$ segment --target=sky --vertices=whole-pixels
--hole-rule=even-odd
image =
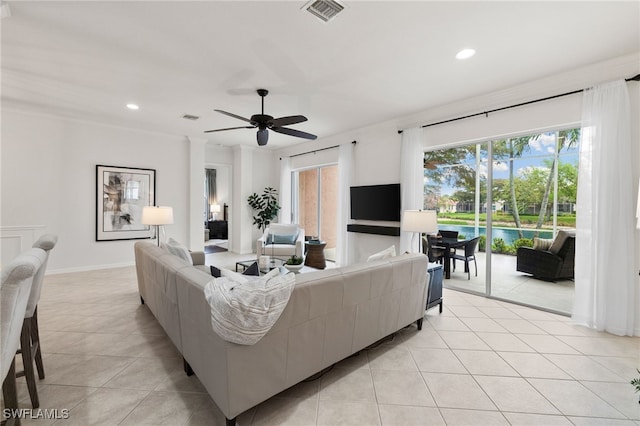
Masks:
[[[529,150],[523,154],[521,158],[514,160],[514,169],[516,176],[520,176],[527,170],[531,168],[547,168],[544,164],[544,160],[549,160],[553,158],[555,147],[555,132],[544,134],[540,137],[529,142]],[[508,179],[509,175],[509,165],[507,161],[493,161],[493,179]],[[561,163],[578,163],[578,148],[574,147],[569,150],[565,149],[561,152]],[[441,187],[441,195],[451,195],[457,189],[450,186],[445,182]],[[486,161],[480,164],[480,171],[483,176],[487,176],[487,165]],[[473,158],[468,164],[475,168],[475,161]],[[427,176],[424,183],[428,182]]]

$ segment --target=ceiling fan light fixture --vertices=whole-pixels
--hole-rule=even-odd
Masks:
[[[214,111],[240,120],[249,123],[251,126],[246,126],[207,130],[203,133],[210,133],[230,130],[243,129],[252,129],[259,128],[256,134],[258,145],[263,146],[267,144],[269,136],[268,130],[270,129],[278,133],[310,140],[315,140],[318,136],[295,129],[288,128],[283,126],[291,125],[301,123],[307,121],[307,118],[301,115],[287,116],[276,118],[264,113],[264,99],[268,92],[266,89],[258,89],[257,92],[261,98],[261,105],[262,103],[261,113],[252,115],[250,119],[226,111],[215,109]]]
[[[269,136],[268,131],[266,128],[265,129],[261,129],[257,131],[257,142],[259,146],[264,146],[267,144]]]

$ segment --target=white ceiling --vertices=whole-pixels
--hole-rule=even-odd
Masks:
[[[255,147],[255,131],[245,129],[204,135],[203,130],[240,126],[243,122],[212,111],[220,109],[247,117],[260,112],[260,99],[255,90],[262,87],[271,91],[265,100],[265,112],[275,117],[302,114],[310,120],[291,127],[324,137],[399,117],[460,99],[486,93],[608,59],[640,51],[640,1],[615,2],[526,2],[344,1],[345,11],[327,24],[301,9],[305,1],[96,2],[8,2],[13,16],[2,20],[2,107],[24,108],[165,133],[208,139],[211,143],[226,145],[243,143]],[[280,148],[304,141],[271,132],[269,147]],[[476,48],[477,55],[465,62],[454,59],[456,52],[466,46]],[[199,121],[187,121],[180,117],[185,113],[200,116]],[[130,111],[124,107],[129,102],[140,104],[140,111]]]

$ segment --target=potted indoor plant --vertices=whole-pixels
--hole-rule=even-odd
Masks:
[[[298,257],[300,256],[293,255],[286,261],[284,266],[290,271],[295,273],[299,272],[302,267],[304,266],[303,261],[304,261],[303,257]]]
[[[278,201],[278,193],[276,189],[270,187],[266,187],[261,195],[254,193],[248,197],[248,202],[251,208],[257,212],[253,217],[253,224],[258,226],[258,228],[263,232],[266,228],[277,215],[280,208]]]

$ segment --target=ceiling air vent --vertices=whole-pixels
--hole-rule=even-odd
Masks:
[[[341,12],[344,8],[341,4],[334,0],[313,0],[302,7],[323,21],[327,22],[334,18],[337,14]]]
[[[185,119],[194,121],[199,119],[199,117],[194,115],[186,114],[185,114],[181,117]]]

